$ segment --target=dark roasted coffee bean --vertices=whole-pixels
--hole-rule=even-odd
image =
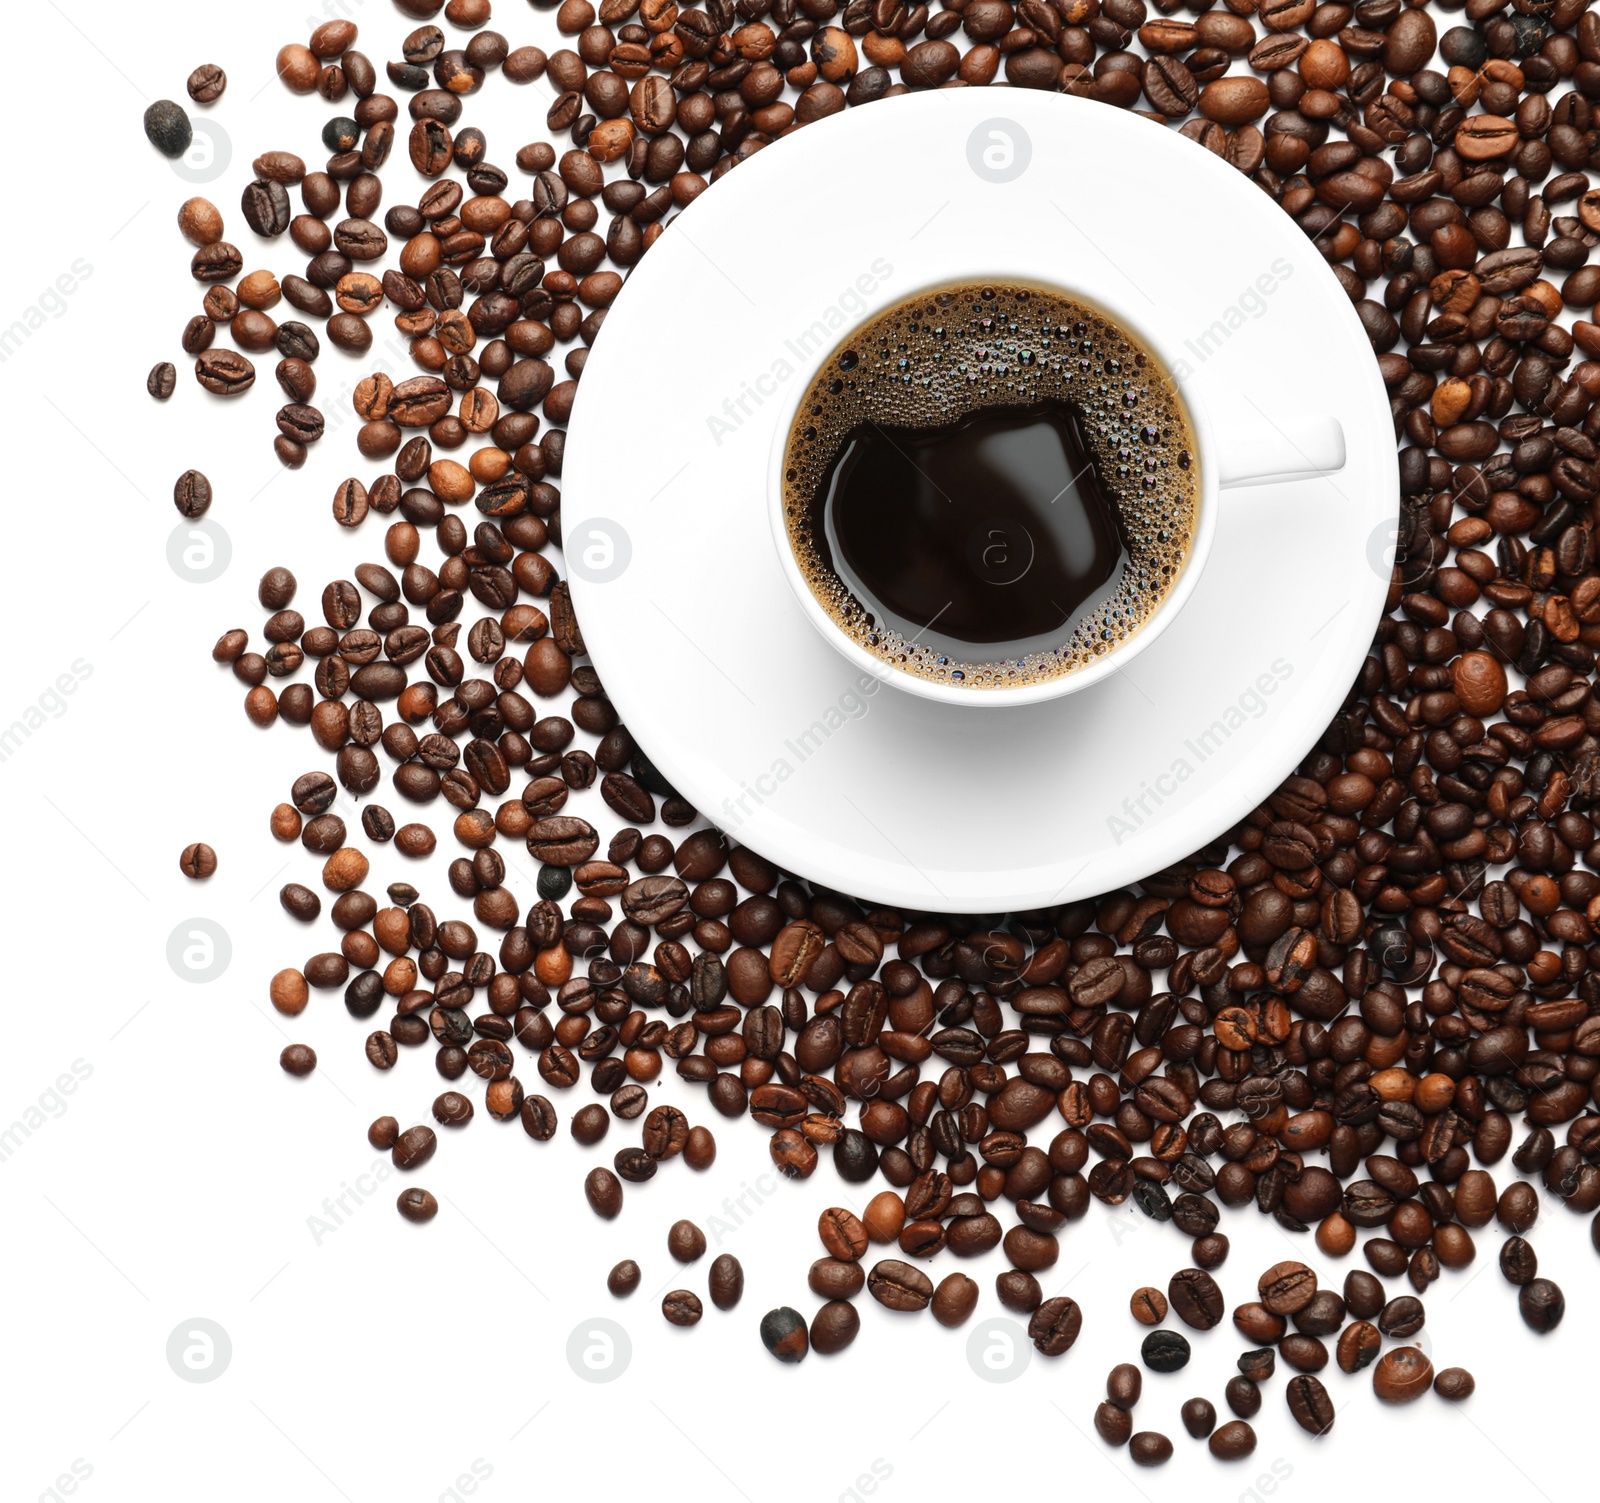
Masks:
[[[438,1213],[439,1207],[437,1199],[428,1191],[419,1187],[411,1187],[401,1191],[397,1201],[397,1208],[402,1218],[415,1223],[425,1223],[431,1221]]]
[[[1182,1405],[1181,1418],[1186,1431],[1193,1439],[1206,1439],[1216,1427],[1216,1411],[1214,1405],[1207,1399],[1196,1397],[1188,1400]]]
[[[1322,1435],[1332,1428],[1335,1416],[1334,1407],[1322,1382],[1313,1375],[1299,1375],[1289,1380],[1285,1390],[1288,1407],[1297,1424],[1313,1435]]]
[[[607,1288],[612,1295],[619,1298],[624,1298],[632,1294],[638,1287],[641,1281],[642,1275],[639,1265],[630,1258],[617,1263],[611,1270],[607,1278]]]
[[[1225,1302],[1221,1291],[1211,1275],[1201,1270],[1192,1268],[1178,1271],[1169,1282],[1168,1296],[1172,1310],[1184,1323],[1196,1329],[1207,1330],[1221,1323],[1225,1313]]]
[[[1226,1461],[1239,1460],[1251,1454],[1256,1448],[1256,1436],[1251,1426],[1243,1420],[1233,1420],[1220,1425],[1209,1437],[1208,1447],[1214,1457]]]
[[[603,1219],[613,1219],[621,1212],[623,1201],[622,1188],[615,1174],[603,1167],[596,1167],[590,1171],[585,1181],[585,1193],[592,1210]]]
[[[727,1310],[734,1308],[742,1296],[744,1284],[744,1273],[739,1260],[731,1254],[724,1253],[719,1255],[711,1264],[708,1279],[710,1297],[718,1309]]]
[[[706,1250],[706,1238],[700,1228],[690,1221],[680,1220],[669,1229],[667,1237],[668,1251],[673,1258],[682,1263],[691,1263],[703,1256]]]
[[[804,1318],[790,1307],[778,1307],[768,1312],[760,1321],[760,1337],[768,1351],[782,1363],[797,1363],[803,1360],[809,1349],[808,1329]]]
[[[1141,1345],[1141,1359],[1150,1370],[1161,1373],[1175,1372],[1186,1366],[1190,1359],[1191,1352],[1189,1343],[1182,1335],[1174,1331],[1158,1330],[1147,1336]]]
[[[1518,1308],[1524,1322],[1530,1329],[1540,1334],[1551,1332],[1560,1324],[1565,1312],[1564,1296],[1559,1286],[1549,1279],[1538,1277],[1520,1287],[1518,1298]]]
[[[146,109],[143,120],[145,135],[157,149],[170,158],[181,158],[189,149],[193,136],[192,125],[186,112],[177,104],[169,100],[158,100]]]
[[[848,1347],[854,1340],[859,1330],[860,1322],[859,1311],[846,1300],[831,1300],[818,1309],[812,1319],[810,1330],[810,1342],[812,1349],[823,1355],[831,1355]]]
[[[1028,1324],[1028,1333],[1036,1349],[1046,1356],[1060,1356],[1072,1347],[1081,1331],[1082,1313],[1076,1302],[1064,1295],[1045,1300],[1033,1313]]]
[[[1171,1440],[1163,1434],[1151,1431],[1142,1431],[1134,1434],[1128,1443],[1130,1457],[1137,1465],[1149,1467],[1163,1465],[1172,1457],[1173,1448]]]

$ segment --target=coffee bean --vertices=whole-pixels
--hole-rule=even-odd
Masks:
[[[1141,1431],[1133,1435],[1128,1442],[1130,1458],[1138,1465],[1149,1467],[1163,1465],[1171,1458],[1173,1449],[1171,1440],[1165,1435],[1151,1431]]]
[[[200,385],[211,394],[221,396],[233,396],[241,394],[254,384],[255,368],[245,357],[228,350],[212,350],[202,354],[196,361],[195,372]]]
[[[810,1342],[812,1349],[823,1355],[831,1355],[843,1350],[853,1342],[859,1330],[860,1322],[859,1313],[852,1304],[843,1300],[832,1300],[820,1307],[812,1319],[810,1331]]]
[[[1141,1346],[1141,1357],[1146,1366],[1155,1372],[1168,1373],[1177,1371],[1185,1367],[1190,1359],[1190,1346],[1187,1340],[1177,1332],[1162,1330],[1153,1332],[1145,1338]]]
[[[1106,1400],[1098,1405],[1093,1418],[1095,1430],[1108,1445],[1121,1446],[1128,1442],[1132,1432],[1132,1417],[1127,1411]]]
[[[143,119],[144,131],[150,142],[164,155],[170,158],[182,157],[188,150],[193,138],[192,125],[186,112],[177,104],[169,100],[158,100],[146,109]]]
[[[1286,1398],[1290,1412],[1297,1424],[1313,1435],[1322,1435],[1332,1428],[1335,1417],[1334,1407],[1324,1386],[1318,1378],[1308,1375],[1300,1375],[1291,1379],[1286,1387]]]
[[[1317,1292],[1316,1274],[1303,1264],[1291,1261],[1277,1264],[1263,1274],[1258,1284],[1261,1303],[1275,1315],[1290,1316],[1308,1304]]]
[[[191,72],[186,85],[189,96],[197,104],[211,104],[221,97],[225,90],[227,81],[225,71],[213,64],[203,64]]]
[[[1178,1271],[1169,1282],[1168,1293],[1172,1309],[1184,1323],[1196,1329],[1207,1330],[1221,1323],[1225,1312],[1225,1302],[1221,1291],[1213,1278],[1206,1272],[1193,1268]]]
[[[798,1312],[789,1307],[778,1307],[768,1312],[760,1321],[760,1337],[768,1351],[781,1362],[790,1364],[802,1361],[809,1350],[809,1340],[806,1322]]]
[[[1234,1414],[1243,1419],[1249,1419],[1259,1412],[1261,1401],[1260,1389],[1254,1381],[1242,1375],[1237,1375],[1229,1380],[1225,1388],[1225,1400]]]
[[[1564,1296],[1559,1286],[1549,1279],[1538,1277],[1520,1287],[1518,1298],[1518,1308],[1524,1322],[1530,1329],[1540,1334],[1545,1334],[1553,1330],[1560,1324],[1565,1312]]]
[[[878,1302],[895,1311],[911,1312],[923,1310],[931,1300],[934,1290],[931,1280],[917,1268],[900,1260],[886,1259],[874,1265],[867,1277],[867,1289]]]
[[[852,1261],[861,1257],[867,1251],[869,1240],[866,1227],[852,1212],[836,1207],[824,1211],[819,1220],[819,1235],[824,1246],[832,1257]]]
[[[397,1199],[397,1209],[402,1217],[414,1223],[425,1223],[431,1221],[438,1213],[439,1207],[437,1199],[428,1191],[419,1187],[410,1187],[401,1191]]]
[[[585,1194],[592,1210],[603,1219],[613,1219],[621,1212],[623,1201],[622,1189],[616,1175],[601,1166],[590,1171],[585,1180]]]
[[[1383,1335],[1393,1338],[1404,1338],[1414,1335],[1425,1324],[1425,1311],[1421,1301],[1411,1296],[1401,1296],[1387,1302],[1380,1313],[1376,1322]]]
[[[1181,1418],[1186,1431],[1192,1438],[1203,1439],[1209,1436],[1216,1427],[1216,1409],[1210,1401],[1201,1397],[1188,1399],[1182,1406]]]
[[[215,873],[217,866],[216,852],[206,843],[195,843],[185,847],[180,856],[180,869],[186,877],[197,880],[207,879]]]
[[[731,1254],[723,1253],[713,1260],[709,1273],[709,1290],[712,1301],[718,1309],[727,1310],[734,1308],[741,1300],[744,1284],[744,1273],[739,1260]]]
[[[1125,1410],[1131,1410],[1138,1402],[1142,1392],[1142,1373],[1135,1364],[1123,1363],[1113,1368],[1107,1378],[1106,1391],[1109,1402]]]
[[[690,1290],[673,1290],[665,1295],[662,1302],[662,1312],[668,1322],[676,1326],[685,1327],[697,1324],[702,1317],[703,1307],[699,1297]]]
[[[961,1326],[969,1319],[977,1305],[979,1293],[978,1285],[964,1273],[954,1272],[945,1277],[935,1289],[931,1304],[934,1319],[940,1324],[949,1327]]]
[[[1165,1319],[1168,1309],[1168,1298],[1158,1289],[1146,1286],[1135,1291],[1130,1303],[1130,1309],[1136,1321],[1143,1325],[1158,1325]]]
[[[690,1263],[698,1260],[706,1252],[706,1239],[704,1233],[692,1221],[678,1220],[669,1230],[667,1238],[668,1251],[674,1259],[682,1263]]]
[[[150,396],[159,401],[166,401],[172,396],[176,388],[176,369],[170,362],[162,361],[153,366],[147,378],[147,390]]]
[[[607,1277],[607,1289],[616,1298],[624,1298],[632,1294],[638,1287],[641,1281],[642,1275],[639,1265],[633,1260],[625,1259],[614,1265]]]
[[[1059,1356],[1069,1350],[1076,1341],[1081,1330],[1082,1318],[1080,1307],[1071,1298],[1060,1296],[1045,1300],[1033,1313],[1028,1324],[1028,1333],[1036,1349],[1046,1356]]]
[[[602,1140],[608,1131],[611,1119],[604,1107],[596,1103],[589,1103],[574,1113],[569,1128],[574,1139],[585,1146],[592,1146]]]
[[[1240,1354],[1236,1360],[1236,1365],[1240,1374],[1258,1383],[1269,1379],[1275,1371],[1276,1357],[1272,1348],[1260,1348],[1248,1350]]]
[[[537,1141],[549,1141],[555,1134],[558,1124],[554,1107],[545,1097],[538,1095],[526,1095],[519,1113],[525,1132]]]
[[[290,1044],[281,1051],[280,1063],[285,1072],[295,1076],[304,1076],[309,1074],[315,1069],[317,1061],[315,1052],[308,1046],[301,1044]]]
[[[1256,1436],[1251,1426],[1243,1420],[1233,1420],[1223,1424],[1213,1431],[1208,1440],[1208,1447],[1212,1455],[1221,1460],[1227,1461],[1240,1460],[1254,1452],[1256,1445]]]
[[[1376,1327],[1366,1321],[1352,1322],[1341,1333],[1338,1340],[1336,1353],[1338,1366],[1346,1373],[1354,1373],[1366,1367],[1376,1360],[1381,1349],[1381,1335]]]
[[[1475,1381],[1471,1373],[1463,1368],[1453,1367],[1438,1371],[1433,1380],[1434,1391],[1442,1398],[1452,1401],[1463,1401],[1471,1396],[1475,1390]]]
[[[1433,1380],[1432,1362],[1416,1347],[1399,1347],[1386,1352],[1374,1365],[1374,1390],[1379,1400],[1394,1404],[1411,1402],[1427,1391]]]

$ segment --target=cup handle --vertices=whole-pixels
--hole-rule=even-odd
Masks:
[[[1215,420],[1219,468],[1219,487],[1230,489],[1307,479],[1338,472],[1346,464],[1346,445],[1342,427],[1336,419],[1324,416],[1269,417],[1250,402]]]

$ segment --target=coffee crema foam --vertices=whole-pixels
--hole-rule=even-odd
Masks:
[[[1083,669],[1135,635],[1166,599],[1186,563],[1198,521],[1201,490],[1196,441],[1175,384],[1159,359],[1115,320],[1094,306],[1052,289],[1015,283],[963,283],[929,290],[894,306],[860,327],[831,353],[799,404],[785,450],[784,503],[787,537],[806,583],[833,622],[854,642],[891,667],[924,679],[980,691],[1049,681]],[[956,658],[947,647],[924,645],[875,619],[834,570],[822,516],[824,479],[851,431],[864,424],[909,428],[951,424],[981,409],[1024,407],[1051,400],[1073,406],[1103,490],[1115,510],[1127,554],[1119,577],[1099,600],[1075,618],[1061,645],[1013,659]]]

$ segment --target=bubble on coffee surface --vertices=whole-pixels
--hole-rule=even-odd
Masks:
[[[804,579],[830,618],[850,639],[887,664],[917,677],[974,690],[1014,687],[1056,679],[1090,665],[1135,635],[1161,607],[1183,570],[1197,526],[1201,488],[1194,436],[1172,377],[1143,343],[1097,307],[1051,289],[1012,283],[971,283],[934,289],[898,304],[857,329],[825,360],[797,410],[785,451],[784,502],[787,534]],[[1120,576],[1062,624],[1062,639],[1045,648],[1004,658],[899,631],[860,600],[835,570],[824,514],[829,473],[855,429],[872,427],[930,429],[996,410],[1046,407],[1052,403],[1070,406],[1102,491],[1114,511],[1125,550]]]

